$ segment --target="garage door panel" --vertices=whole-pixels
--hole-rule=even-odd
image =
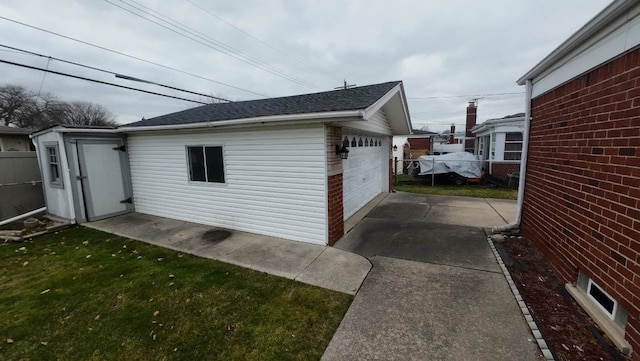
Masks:
[[[374,146],[366,146],[350,147],[349,158],[343,162],[343,197],[344,219],[347,219],[376,196],[381,193],[382,185],[382,151],[381,140],[378,138],[368,137],[377,141]],[[349,139],[353,139],[354,135],[348,135]],[[358,139],[360,136],[354,136]]]

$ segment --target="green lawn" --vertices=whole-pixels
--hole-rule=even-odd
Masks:
[[[353,299],[350,295],[339,293],[223,263],[191,256],[81,227],[77,227],[22,243],[0,243],[0,360],[318,360]]]
[[[453,196],[461,196],[485,198],[512,199],[513,200],[517,199],[517,191],[505,188],[494,188],[475,185],[458,186],[438,185],[433,186],[429,185],[395,185],[394,189],[398,191],[422,194],[442,195]]]

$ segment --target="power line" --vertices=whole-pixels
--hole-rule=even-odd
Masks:
[[[184,0],[187,2],[215,18],[221,22],[226,24],[232,27],[252,39],[277,52],[291,59],[297,63],[307,68],[329,77],[333,79],[341,80],[332,76],[322,70],[318,68],[305,63],[300,60],[277,48],[271,45],[264,41],[241,28],[225,20],[219,16],[215,14],[206,8],[190,0]]]
[[[512,95],[522,95],[526,93],[522,92],[505,92],[503,93],[495,93],[481,94],[459,95],[436,96],[418,97],[408,97],[407,100],[420,100],[439,99],[456,98],[489,97],[499,96]]]
[[[214,83],[249,93],[267,98],[270,96],[236,86],[198,75],[172,67],[141,58],[95,44],[58,33],[35,26],[11,19],[5,17],[0,15],[0,19],[2,19],[10,22],[53,35],[89,46],[116,54],[139,61],[157,66],[166,69],[177,72],[194,77]]]
[[[207,103],[202,102],[190,99],[178,97],[174,96],[150,91],[137,88],[130,87],[122,85],[98,80],[84,77],[56,71],[48,70],[43,68],[22,64],[0,59],[0,63],[3,63],[16,66],[45,72],[57,75],[83,80],[100,84],[107,85],[130,90],[136,91],[159,96],[175,99],[196,103],[206,105]]]
[[[150,8],[134,0],[128,0],[149,11],[144,10],[129,3],[123,0],[118,0],[128,6],[142,12],[179,29],[184,32],[190,34],[215,45],[213,49],[219,51],[224,54],[276,75],[282,77],[295,83],[311,89],[317,88],[317,86],[296,76],[242,52],[226,44],[183,23]],[[190,36],[177,32],[153,21],[141,15],[118,6],[124,10],[167,29],[211,48],[212,47],[194,39]],[[103,0],[113,5],[117,6],[108,0]],[[158,15],[151,14],[150,11]],[[216,47],[224,49],[222,50]]]
[[[102,0],[108,3],[156,25],[209,48],[220,52],[235,59],[239,60],[260,69],[297,84],[312,89],[318,87],[261,61],[245,54],[235,49],[208,36],[189,29],[188,26],[184,25],[177,21],[155,11],[150,9],[150,10],[171,21],[168,21],[145,10],[130,4],[122,0],[119,1],[128,6],[157,19],[180,30],[180,31],[148,18],[141,14],[116,4],[109,0]]]
[[[206,97],[222,101],[231,102],[231,100],[183,89],[167,85],[134,77],[125,75],[115,72],[79,63],[45,55],[22,49],[0,44],[0,47],[2,47],[14,50],[31,55],[41,57],[48,58],[49,60],[54,60],[65,63],[113,75],[117,78],[145,83],[183,92]],[[47,62],[47,70],[49,64]]]

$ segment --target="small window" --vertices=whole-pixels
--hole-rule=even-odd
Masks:
[[[365,144],[364,142],[365,147],[368,147],[369,145],[369,139],[365,139]]]
[[[45,146],[46,153],[49,172],[49,182],[51,185],[61,187],[62,185],[61,170],[59,161],[58,150],[58,145],[52,145],[50,146]]]
[[[364,144],[362,138],[360,137],[358,142],[358,146],[360,147],[364,146]]]
[[[598,305],[600,309],[612,319],[614,320],[617,306],[617,302],[603,290],[590,279],[589,280],[587,293],[592,300]]]
[[[225,179],[224,169],[223,150],[221,146],[188,146],[187,149],[189,165],[189,177],[190,181],[197,182],[224,183]]]
[[[351,147],[357,147],[357,141],[355,137],[353,137],[351,143]]]

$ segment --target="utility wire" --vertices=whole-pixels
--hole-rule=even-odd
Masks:
[[[204,7],[190,0],[184,0],[187,2],[223,23],[228,25],[252,39],[273,50],[291,59],[295,62],[307,68],[315,71],[326,76],[335,80],[342,81],[342,79],[337,78],[329,74],[318,68],[311,65],[307,64],[283,51],[273,46],[248,32],[241,28],[225,20],[211,11]]]
[[[143,13],[153,17],[171,26],[175,27],[193,36],[186,35],[168,28],[134,12],[124,9],[137,16],[163,27],[180,35],[195,41],[192,36],[199,38],[208,43],[212,43],[214,49],[224,54],[276,75],[282,77],[295,83],[311,89],[317,89],[318,87],[312,83],[306,81],[294,75],[244,53],[214,38],[176,20],[150,8],[134,0],[128,0],[145,9],[142,9],[123,0],[118,0],[122,3]],[[111,1],[103,0],[116,6]],[[211,45],[203,44],[204,45],[211,48]]]
[[[502,93],[496,93],[482,94],[460,95],[435,96],[419,97],[408,97],[407,100],[421,100],[438,99],[457,98],[461,98],[484,97],[489,97],[509,95],[521,95],[526,94],[523,92],[506,92]]]
[[[57,75],[83,80],[100,84],[107,85],[130,90],[136,91],[159,96],[180,100],[201,104],[205,105],[209,103],[207,103],[185,98],[164,94],[146,90],[126,86],[122,85],[98,80],[75,75],[56,71],[48,70],[43,68],[22,64],[0,59],[0,63],[3,63],[16,66],[45,72]]]
[[[79,63],[45,55],[22,49],[0,44],[0,47],[2,47],[14,50],[31,55],[47,58],[49,60],[54,60],[65,63],[113,75],[117,78],[145,83],[155,85],[166,88],[192,94],[228,102],[232,102],[231,100],[183,89],[167,85],[134,77],[125,75],[115,72]],[[48,70],[48,63],[47,68]]]
[[[267,98],[270,96],[232,85],[182,70],[169,66],[158,63],[111,49],[85,41],[81,40],[45,29],[8,18],[0,15],[0,19],[4,20],[53,35],[89,46],[116,54],[139,61],[177,72],[214,83],[246,92],[263,97]]]
[[[171,20],[171,22],[163,19],[155,15],[150,12],[130,4],[122,0],[119,1],[130,7],[170,25],[170,26],[165,25],[146,17],[141,14],[114,3],[109,0],[102,0],[108,3],[143,19],[202,45],[248,64],[299,85],[312,89],[317,88],[317,86],[291,75],[249,56],[246,55],[226,45],[215,40],[208,40],[206,34],[204,37],[191,30],[185,30],[185,27],[180,25],[180,23],[172,19],[161,14],[159,15]],[[181,31],[179,31],[171,27],[171,25]],[[177,23],[178,25],[172,23]]]

